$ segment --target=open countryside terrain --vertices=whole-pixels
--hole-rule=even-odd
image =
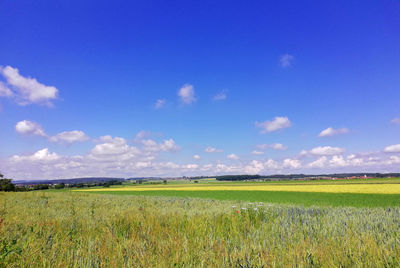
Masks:
[[[183,181],[174,181],[165,185],[159,184],[130,184],[108,188],[91,188],[75,190],[73,191],[103,194],[154,196],[187,197],[227,200],[258,201],[262,202],[296,204],[310,206],[314,205],[337,206],[370,207],[377,207],[400,206],[400,178],[383,179],[364,179],[342,180],[298,181],[256,182],[224,182],[213,180],[205,180],[198,183]]]
[[[301,267],[398,267],[400,263],[400,208],[363,208],[290,205],[259,202],[221,201],[206,199],[120,195],[99,195],[80,192],[60,191],[56,192],[42,191],[18,193],[0,193],[0,266],[5,267],[224,267],[290,267],[294,265]]]

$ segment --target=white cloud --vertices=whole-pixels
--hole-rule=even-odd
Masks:
[[[136,134],[136,138],[134,138],[138,140],[149,137],[153,134],[152,133],[151,131],[142,130],[140,131]]]
[[[276,117],[271,121],[257,122],[255,123],[256,127],[262,128],[261,133],[266,133],[276,131],[280,129],[282,129],[287,128],[291,126],[291,123],[288,117]]]
[[[147,152],[159,152],[164,151],[164,152],[168,151],[172,152],[173,151],[177,151],[181,148],[180,147],[176,145],[174,140],[172,139],[165,140],[161,143],[158,143],[153,140],[149,139],[145,140],[143,140],[140,142],[144,145],[143,150]]]
[[[233,160],[237,160],[240,158],[235,154],[230,154],[226,157],[229,159]]]
[[[317,155],[334,155],[343,153],[345,151],[343,148],[327,146],[318,146],[320,147],[316,147],[309,151],[310,154]]]
[[[218,149],[214,147],[208,146],[209,147],[205,148],[205,152],[209,153],[222,152],[224,151],[222,149]]]
[[[286,150],[287,148],[288,147],[280,143],[274,143],[272,144],[262,144],[256,145],[257,148],[261,150],[267,150],[265,149],[270,148],[274,150]]]
[[[16,94],[15,95],[17,103],[21,105],[25,105],[35,103],[37,104],[52,105],[51,101],[57,98],[58,93],[58,89],[53,86],[47,86],[38,82],[35,78],[25,77],[19,74],[19,70],[10,66],[0,67],[0,74],[2,74],[6,80],[8,85],[12,87]]]
[[[400,118],[395,118],[391,120],[391,123],[395,124],[400,125]]]
[[[182,103],[186,104],[190,104],[196,101],[195,95],[194,88],[193,86],[189,84],[185,84],[179,89],[178,94]]]
[[[264,166],[262,162],[256,160],[252,160],[246,167],[245,165],[245,172],[248,174],[257,174],[263,171],[264,170]]]
[[[273,143],[275,144],[271,144],[270,147],[275,150],[286,150],[287,148],[287,146],[282,145],[284,144],[278,143]]]
[[[16,131],[21,134],[30,135],[36,135],[45,137],[47,136],[45,132],[42,127],[38,123],[26,120],[24,120],[19,122],[18,122],[15,127]]]
[[[288,159],[284,159],[282,166],[285,168],[291,168],[296,169],[301,167],[301,162],[299,160],[287,158]]]
[[[198,160],[200,160],[202,158],[198,155],[193,155],[193,159]]]
[[[314,161],[308,164],[309,167],[314,168],[324,168],[327,162],[328,158],[325,156],[323,156]]]
[[[280,65],[282,68],[286,68],[291,66],[293,61],[294,61],[294,56],[293,56],[289,54],[285,54],[280,57]]]
[[[186,169],[196,169],[200,166],[196,164],[185,164],[187,165],[182,165],[181,168]]]
[[[222,91],[213,97],[214,102],[215,101],[219,101],[224,100],[227,98],[227,92],[226,90],[222,90]]]
[[[344,156],[338,155],[334,155],[330,161],[329,162],[331,166],[338,167],[343,167],[348,165],[348,164],[344,158],[342,157]]]
[[[72,131],[65,131],[58,134],[49,138],[50,142],[68,143],[70,144],[76,142],[82,142],[88,140],[89,138],[83,131],[76,130]]]
[[[14,155],[11,159],[12,161],[16,161],[16,162],[28,160],[29,161],[52,161],[57,160],[61,157],[54,153],[55,152],[51,153],[49,152],[48,148],[44,148],[44,149],[38,151],[31,155],[26,156],[22,156]]]
[[[395,144],[397,145],[391,145],[384,148],[384,152],[391,153],[400,153],[400,144]]]
[[[331,127],[329,127],[320,132],[318,136],[321,137],[327,137],[341,134],[345,134],[349,132],[350,131],[346,128],[343,128],[335,129]]]
[[[100,137],[99,141],[103,143],[101,143],[96,145],[89,153],[90,156],[96,158],[107,158],[119,156],[122,156],[130,158],[135,158],[140,152],[136,147],[132,147],[128,145],[125,139],[120,137],[116,137],[114,138],[108,135]]]
[[[165,106],[166,102],[166,100],[164,99],[157,99],[155,105],[154,104],[155,109],[159,109]]]
[[[265,165],[264,163],[265,168],[275,170],[280,168],[279,163],[277,161],[270,159],[268,159],[265,163]]]
[[[0,82],[0,97],[8,97],[13,96],[13,92],[1,81]]]
[[[252,150],[252,154],[257,155],[263,155],[264,153],[265,152],[261,151],[254,150],[253,152]]]

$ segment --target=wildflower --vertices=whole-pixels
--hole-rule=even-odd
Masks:
[[[236,212],[237,213],[239,213],[238,209]]]
[[[242,208],[242,210],[247,210],[247,208]]]
[[[259,210],[257,209],[259,208],[254,208],[255,211]]]
[[[236,206],[232,206],[232,208],[236,208]]]

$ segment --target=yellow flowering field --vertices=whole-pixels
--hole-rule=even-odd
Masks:
[[[102,192],[107,191],[279,191],[302,192],[338,193],[355,193],[378,194],[400,194],[400,184],[364,184],[320,185],[317,184],[313,185],[300,185],[295,185],[220,185],[206,186],[200,185],[196,186],[192,185],[178,186],[132,186],[116,188],[83,189],[77,191],[93,192],[100,191]]]

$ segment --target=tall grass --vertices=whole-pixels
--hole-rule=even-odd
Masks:
[[[400,208],[324,208],[283,205],[253,204],[222,201],[161,197],[150,197],[84,194],[80,193],[30,193],[0,193],[0,265],[6,267],[191,267],[221,267],[236,266],[241,267],[278,266],[342,266],[346,267],[361,266],[373,267],[380,266],[395,267],[400,265]]]

